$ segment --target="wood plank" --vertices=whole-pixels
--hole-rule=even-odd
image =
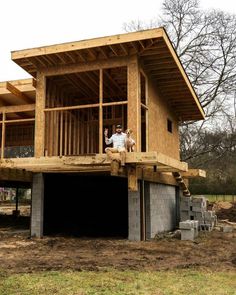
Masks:
[[[135,147],[137,152],[141,152],[141,102],[139,88],[140,83],[139,82],[139,71],[138,60],[136,56],[134,56],[130,61],[129,65],[128,66],[128,122],[127,127],[133,130],[133,136],[136,143]]]
[[[5,158],[4,157],[5,143],[6,130],[5,125],[6,114],[4,112],[2,115],[2,127],[1,142],[1,159]]]
[[[35,120],[35,118],[29,118],[25,119],[20,119],[6,120],[5,121],[6,124],[15,123],[30,122],[34,122]],[[3,122],[1,121],[0,121],[1,124]]]
[[[138,191],[138,180],[137,167],[134,165],[130,165],[127,167],[128,181],[128,190],[131,191]]]
[[[6,82],[6,89],[10,92],[15,96],[21,100],[26,103],[32,104],[32,99],[30,98],[19,90],[9,82]]]
[[[9,113],[16,113],[20,112],[35,111],[35,104],[27,104],[25,105],[17,105],[5,106],[1,106],[0,109],[0,113],[4,113],[2,112]]]
[[[63,113],[64,112],[60,111],[60,140],[59,151],[59,155],[62,156],[63,152],[63,125],[64,127],[63,120]]]
[[[35,56],[39,56],[49,54],[56,54],[71,51],[86,49],[103,46],[108,46],[112,45],[119,44],[141,40],[151,39],[158,38],[162,37],[164,31],[163,28],[154,28],[156,29],[145,30],[137,32],[122,34],[91,39],[78,41],[76,42],[71,42],[60,44],[35,48],[16,51],[12,51],[11,56],[12,60],[22,59]]]
[[[88,108],[99,107],[99,103],[95,104],[91,104],[81,105],[73,106],[57,107],[47,108],[46,107],[45,112],[60,111],[66,111],[71,110],[84,109]]]
[[[104,70],[100,69],[99,74],[99,153],[103,153],[103,144],[104,140],[103,129],[103,105],[102,107],[103,101],[103,71]]]
[[[27,182],[31,182],[32,180],[32,173],[21,169],[15,169],[5,168],[1,168],[0,171],[0,180],[3,181],[12,181]]]
[[[58,107],[47,108],[46,107],[45,112],[58,111],[75,110],[80,109],[84,109],[96,107],[99,107],[100,105],[99,103],[95,103],[93,104],[88,104],[72,106]],[[107,106],[120,105],[124,105],[128,103],[128,101],[118,101],[116,102],[102,103],[102,106]]]
[[[53,165],[61,167],[62,170],[64,166],[83,166],[110,165],[110,162],[107,158],[107,154],[95,154],[91,155],[69,156],[56,157],[56,156],[51,157],[29,158],[24,158],[8,159],[0,163],[0,167],[4,167],[17,168],[27,169],[27,166],[38,166],[43,165],[48,166]],[[158,169],[158,163],[161,161],[170,167],[173,167],[173,171],[179,170],[180,171],[187,171],[187,163],[181,162],[166,156],[161,155],[156,152],[135,152],[131,153],[127,153],[126,158],[126,164],[136,164],[140,166],[151,165],[149,166],[157,165],[157,171]],[[113,156],[119,158],[119,154],[114,153]]]
[[[18,89],[19,91],[24,92],[35,92],[35,79],[29,78],[31,79],[24,79],[8,81],[12,85]],[[6,82],[0,82],[0,95],[8,94],[10,93],[8,89],[7,91],[6,85],[7,86]]]
[[[206,178],[206,171],[201,169],[189,169],[189,170],[185,172],[181,172],[181,176],[184,178],[192,178],[199,177]]]
[[[62,65],[52,66],[47,68],[41,69],[45,72],[43,73],[47,76],[62,75],[73,73],[76,73],[92,71],[100,69],[113,68],[118,67],[127,66],[129,60],[128,57],[113,57],[115,58],[111,58],[108,60],[103,60],[89,61],[84,63],[80,63],[67,65]]]
[[[35,107],[36,105],[35,116],[35,157],[40,157],[44,155],[45,132],[45,115],[44,111],[45,107],[46,92],[45,77],[41,72],[38,72],[37,77],[37,85],[36,98],[36,102]]]

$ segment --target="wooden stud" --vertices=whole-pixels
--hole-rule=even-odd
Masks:
[[[40,157],[44,155],[45,134],[45,115],[44,111],[45,107],[45,96],[46,98],[45,92],[46,94],[45,87],[45,77],[41,72],[37,72],[37,85],[36,98],[36,102],[35,107],[36,105],[35,116],[35,157]]]
[[[1,159],[5,158],[4,157],[5,143],[6,130],[5,125],[6,114],[4,112],[2,115],[2,127],[1,142]]]
[[[139,79],[139,70],[138,61],[137,56],[133,57],[128,66],[128,122],[127,127],[133,130],[133,135],[136,142],[136,151],[139,152],[141,151],[141,136],[140,138],[141,130],[141,103],[139,89],[139,84],[140,86]]]
[[[104,142],[103,133],[103,99],[103,71],[104,70],[100,69],[99,74],[99,153],[103,153],[103,140]]]

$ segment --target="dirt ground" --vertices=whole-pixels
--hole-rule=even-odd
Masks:
[[[94,271],[105,270],[112,267],[118,270],[170,270],[190,268],[203,268],[215,271],[231,270],[236,271],[236,227],[232,233],[224,233],[220,231],[218,227],[212,232],[201,232],[199,237],[193,242],[181,240],[167,236],[150,241],[144,242],[131,242],[127,240],[109,239],[96,239],[65,237],[57,236],[38,239],[29,237],[29,219],[23,216],[12,221],[11,216],[0,216],[0,269],[15,273],[20,273],[49,270],[92,270]]]

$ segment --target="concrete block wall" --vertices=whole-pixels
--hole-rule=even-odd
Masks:
[[[173,230],[176,226],[177,219],[176,210],[178,204],[175,186],[153,183],[146,183],[145,193],[146,209],[146,239],[154,238],[156,234],[167,231]]]
[[[193,220],[197,220],[199,223],[199,228],[204,230],[206,229],[210,230],[216,225],[217,219],[215,212],[216,211],[211,211],[207,210],[207,201],[205,197],[204,196],[200,197],[186,197],[182,196],[180,199],[180,215],[181,221]]]
[[[37,173],[33,175],[32,195],[31,214],[31,236],[34,237],[42,237],[43,235],[43,217],[44,197],[44,178],[42,173]]]

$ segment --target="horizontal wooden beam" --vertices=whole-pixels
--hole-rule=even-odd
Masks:
[[[90,168],[98,166],[110,166],[110,160],[108,159],[106,154],[95,154],[91,155],[71,156],[55,157],[57,156],[50,157],[28,158],[24,158],[8,159],[0,161],[0,167],[17,168],[25,169],[30,171],[34,171],[38,169],[44,169],[46,173],[47,171],[56,168],[58,171],[63,170],[68,170],[72,169],[73,171],[77,169],[78,171],[84,167],[90,167]],[[126,164],[135,164],[139,166],[143,166],[147,165],[151,166],[161,164],[162,167],[166,165],[169,170],[167,171],[187,171],[188,168],[187,163],[181,162],[177,160],[156,152],[140,152],[138,153],[135,152],[131,153],[127,153],[126,158]],[[119,158],[119,154],[114,154],[114,156]]]
[[[31,98],[30,98],[19,90],[9,82],[6,82],[6,89],[10,92],[15,96],[21,100],[26,103],[32,103],[32,102]]]
[[[32,180],[32,174],[31,172],[20,169],[1,168],[0,168],[0,181],[12,181],[27,182],[31,182]]]
[[[35,104],[28,104],[24,105],[18,105],[4,106],[0,107],[0,113],[4,113],[2,112],[9,113],[16,113],[20,112],[35,111]]]
[[[128,62],[128,57],[113,57],[115,58],[111,58],[108,60],[99,60],[81,63],[70,64],[53,66],[47,68],[41,69],[45,76],[51,76],[68,74],[73,73],[77,73],[91,71],[108,68],[127,66]]]
[[[185,178],[192,178],[199,177],[206,178],[206,172],[205,170],[197,169],[189,169],[189,170],[185,172],[181,172],[182,177]]]
[[[52,108],[47,108],[44,110],[45,112],[56,111],[63,111],[72,110],[83,109],[90,108],[99,107],[100,105],[99,103],[97,103],[92,104],[88,104],[73,106],[58,107]],[[127,101],[117,101],[119,102],[102,103],[101,105],[104,106],[124,105],[128,103]]]
[[[13,123],[19,123],[34,122],[35,120],[35,118],[26,118],[24,119],[18,119],[8,120],[4,120],[4,122],[5,123],[10,123],[8,124]],[[3,121],[0,121],[0,125],[1,123],[2,125]]]
[[[29,57],[45,55],[50,54],[54,54],[92,48],[103,46],[109,46],[114,44],[118,44],[141,40],[156,38],[162,37],[163,32],[163,28],[158,29],[144,30],[142,31],[129,33],[110,36],[79,41],[60,44],[29,49],[17,51],[12,52],[11,56],[13,60],[24,58],[29,58]]]
[[[35,92],[36,80],[31,78],[29,79],[24,79],[9,81],[8,82],[19,90],[19,91],[24,92]],[[8,93],[11,91],[7,90],[6,86],[7,86],[6,82],[0,82],[0,95],[10,94]]]

